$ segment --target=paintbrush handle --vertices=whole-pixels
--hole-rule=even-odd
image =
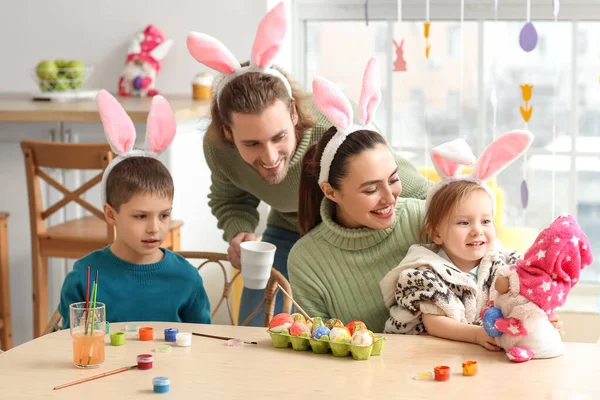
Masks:
[[[221,336],[213,335],[198,333],[192,333],[192,335],[203,337],[218,339],[223,340],[228,340],[233,339],[233,338]]]
[[[132,366],[128,367],[124,367],[103,373],[75,381],[58,386],[53,389],[57,390],[76,385],[82,383],[90,381],[104,377],[117,374],[129,370],[138,366]]]
[[[313,322],[312,318],[300,307],[289,293],[278,283],[278,287],[293,303],[296,307],[305,317],[308,321]]]
[[[192,335],[203,337],[212,338],[222,340],[227,340],[236,339],[234,338],[221,336],[213,335],[198,333],[192,333]],[[245,340],[241,341],[246,344],[257,344],[257,342],[251,341],[243,341]]]

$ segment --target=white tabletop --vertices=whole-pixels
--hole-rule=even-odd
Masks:
[[[383,354],[363,361],[304,352],[274,348],[264,328],[254,328],[208,325],[153,323],[137,323],[141,326],[152,326],[156,334],[153,343],[130,339],[121,347],[106,346],[106,361],[102,367],[91,370],[76,369],[72,364],[72,344],[68,331],[62,331],[33,340],[0,355],[0,399],[42,399],[51,398],[88,400],[136,399],[150,397],[169,399],[222,399],[239,398],[250,399],[267,398],[288,399],[292,398],[375,399],[529,399],[600,399],[600,381],[597,363],[600,358],[600,345],[568,343],[566,355],[550,360],[534,360],[521,364],[510,363],[503,353],[490,352],[476,345],[453,342],[425,336],[388,335]],[[167,327],[179,328],[180,332],[198,332],[258,341],[258,345],[245,345],[241,347],[227,347],[224,341],[194,336],[192,347],[173,347],[169,354],[151,352],[157,346],[164,344],[162,331]],[[117,368],[136,364],[136,355],[149,352],[155,357],[152,370],[133,370],[56,391],[55,386]],[[449,365],[452,369],[452,376],[448,382],[417,381],[412,378],[419,372],[432,370],[435,365]],[[165,376],[172,380],[169,394],[153,394],[152,377]],[[466,360],[476,360],[479,364],[479,375],[472,377],[461,376],[461,363]],[[111,324],[111,332],[122,330],[126,324]]]

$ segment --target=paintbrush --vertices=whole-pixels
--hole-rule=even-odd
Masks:
[[[222,340],[226,340],[237,339],[235,338],[221,336],[211,335],[207,334],[197,333],[192,332],[192,335],[203,337],[212,338]],[[256,345],[258,343],[254,341],[246,341],[242,340],[243,343],[248,344],[252,344]]]
[[[85,323],[84,330],[84,336],[87,335],[87,331],[88,327],[87,322],[89,306],[89,298],[90,276],[90,266],[88,266],[87,269],[87,274],[86,295],[85,307],[84,316]],[[82,365],[83,353],[83,351],[84,347],[82,346],[80,353],[79,365]]]
[[[93,292],[92,299],[92,316],[90,333],[91,337],[90,342],[90,348],[88,358],[88,365],[90,364],[94,346],[94,341],[93,341],[95,321],[96,311],[96,301],[98,285],[98,269],[96,272],[96,279],[95,279],[92,292]]]
[[[278,287],[293,303],[300,312],[304,315],[306,319],[312,323],[314,321],[308,315],[296,302],[289,293],[286,292],[282,286],[278,283]]]
[[[58,386],[54,387],[54,390],[57,390],[76,385],[82,383],[90,381],[104,377],[117,374],[123,372],[136,368],[137,368],[137,365],[132,366],[124,367],[103,373],[75,381]]]

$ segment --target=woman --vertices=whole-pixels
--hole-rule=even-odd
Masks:
[[[410,198],[400,198],[403,187],[395,158],[382,136],[369,123],[379,99],[378,64],[372,59],[365,73],[359,108],[362,120],[358,127],[352,123],[352,109],[335,85],[317,77],[313,83],[315,102],[334,125],[314,144],[305,153],[302,162],[298,216],[301,238],[293,247],[288,258],[288,270],[295,300],[311,316],[340,319],[346,323],[356,319],[361,320],[373,331],[382,332],[389,313],[384,304],[379,285],[380,280],[403,259],[411,245],[418,243],[424,217],[424,201]]]

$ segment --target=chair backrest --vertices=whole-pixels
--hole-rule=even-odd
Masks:
[[[220,300],[211,312],[211,317],[215,316],[221,306],[225,303],[229,316],[232,325],[238,325],[238,321],[234,318],[230,296],[232,293],[232,286],[241,274],[239,270],[234,270],[231,279],[228,279],[227,270],[223,263],[228,261],[228,254],[220,253],[185,251],[179,251],[178,254],[189,260],[203,260],[197,267],[198,270],[210,263],[215,263],[220,266],[223,276],[223,290]],[[291,295],[291,286],[285,277],[272,267],[271,275],[264,293],[263,299],[259,305],[240,325],[244,326],[251,321],[258,312],[264,307],[265,309],[263,323],[267,327],[272,317],[273,317],[276,297],[280,284]],[[284,296],[283,301],[283,312],[291,313],[292,308],[292,304],[291,300]],[[233,307],[238,308],[239,304],[234,304]]]
[[[223,275],[223,290],[220,300],[211,312],[211,319],[215,316],[222,304],[225,303],[229,315],[230,321],[232,325],[237,325],[237,321],[235,321],[231,303],[229,298],[231,294],[231,287],[240,274],[240,271],[234,270],[231,280],[228,277],[227,270],[223,262],[228,262],[228,258],[227,254],[222,253],[187,251],[179,251],[176,253],[187,259],[200,271],[201,268],[209,264],[217,264],[220,268]],[[199,260],[200,264],[190,261],[192,260]]]
[[[62,329],[63,321],[63,319],[57,308],[54,312],[44,330],[41,336],[58,331]]]
[[[240,325],[244,326],[251,321],[264,305],[263,327],[268,327],[271,320],[273,318],[277,292],[280,290],[279,285],[292,297],[292,291],[291,286],[287,279],[278,271],[272,267],[270,278],[266,286],[263,299],[259,305]],[[291,313],[292,307],[292,300],[283,294],[283,299],[282,312],[287,313]]]
[[[46,231],[46,219],[73,201],[81,206],[100,219],[104,220],[103,211],[95,207],[81,197],[84,193],[97,184],[101,182],[103,171],[112,160],[114,156],[108,143],[78,144],[68,144],[26,140],[21,142],[21,147],[24,154],[29,200],[29,205],[32,234],[37,235]],[[41,169],[43,168],[77,170],[101,170],[98,174],[72,192]],[[63,199],[44,210],[41,192],[41,184],[42,180],[59,191],[64,195]],[[107,224],[107,243],[113,242],[115,237],[114,229]]]

